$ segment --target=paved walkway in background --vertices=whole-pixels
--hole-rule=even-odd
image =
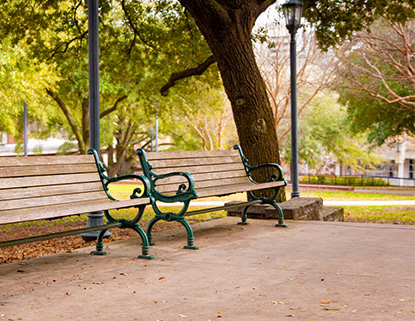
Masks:
[[[414,226],[305,221],[287,221],[288,228],[276,228],[273,221],[250,220],[251,224],[247,226],[236,225],[237,218],[229,217],[193,225],[195,229],[195,244],[201,247],[198,251],[182,249],[186,239],[183,228],[153,234],[156,246],[150,248],[155,260],[148,261],[134,258],[139,252],[139,238],[107,244],[109,255],[102,257],[88,255],[90,249],[86,249],[0,266],[0,320],[83,320],[198,321],[218,320],[237,321],[331,320],[348,321],[407,321],[415,319],[415,230]]]

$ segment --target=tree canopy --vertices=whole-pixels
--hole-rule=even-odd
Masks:
[[[382,18],[372,25],[370,32],[360,32],[355,36],[353,41],[344,45],[339,53],[340,67],[338,71],[339,81],[337,85],[340,96],[340,101],[348,107],[349,119],[355,132],[368,132],[370,142],[380,145],[390,138],[395,138],[404,133],[415,134],[415,20],[412,20],[405,25]]]

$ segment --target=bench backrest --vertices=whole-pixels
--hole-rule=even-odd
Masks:
[[[77,204],[82,208],[82,202],[109,200],[103,188],[93,155],[75,155],[65,156],[58,156],[0,157],[0,224],[11,223],[43,218],[59,217],[58,208],[64,208],[68,203]],[[79,213],[83,213],[78,209]]]
[[[193,177],[195,185],[195,189],[198,193],[201,189],[212,188],[220,189],[230,185],[239,185],[251,183],[247,175],[238,150],[216,150],[214,151],[180,151],[152,152],[146,153],[149,164],[153,167],[152,171],[156,174],[163,174],[180,171],[190,173]],[[157,188],[160,192],[167,193],[174,193],[177,189],[178,184],[187,182],[185,179],[179,176],[175,176],[171,178],[161,180],[157,182]]]

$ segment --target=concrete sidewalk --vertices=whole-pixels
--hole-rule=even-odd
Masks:
[[[415,227],[410,226],[308,221],[287,221],[289,228],[276,228],[273,221],[250,220],[251,224],[247,226],[235,225],[240,219],[229,217],[194,225],[195,244],[201,247],[198,251],[181,249],[186,240],[182,228],[155,234],[153,239],[158,243],[150,250],[156,259],[150,261],[135,259],[140,250],[138,238],[109,244],[109,255],[102,257],[90,256],[87,249],[0,266],[0,320],[165,320],[197,321],[218,320],[246,321],[267,320],[334,320],[361,321],[374,320],[415,320]]]

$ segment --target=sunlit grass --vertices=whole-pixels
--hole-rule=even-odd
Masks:
[[[366,207],[358,206],[344,206],[344,214],[346,220],[354,220],[358,222],[382,222],[402,224],[415,224],[415,206],[409,207],[401,207],[379,206],[364,206]]]
[[[364,193],[348,191],[309,191],[305,192],[301,192],[301,197],[320,197],[324,200],[414,200],[415,196],[411,196],[400,194],[375,193]],[[414,192],[415,195],[415,189]]]

